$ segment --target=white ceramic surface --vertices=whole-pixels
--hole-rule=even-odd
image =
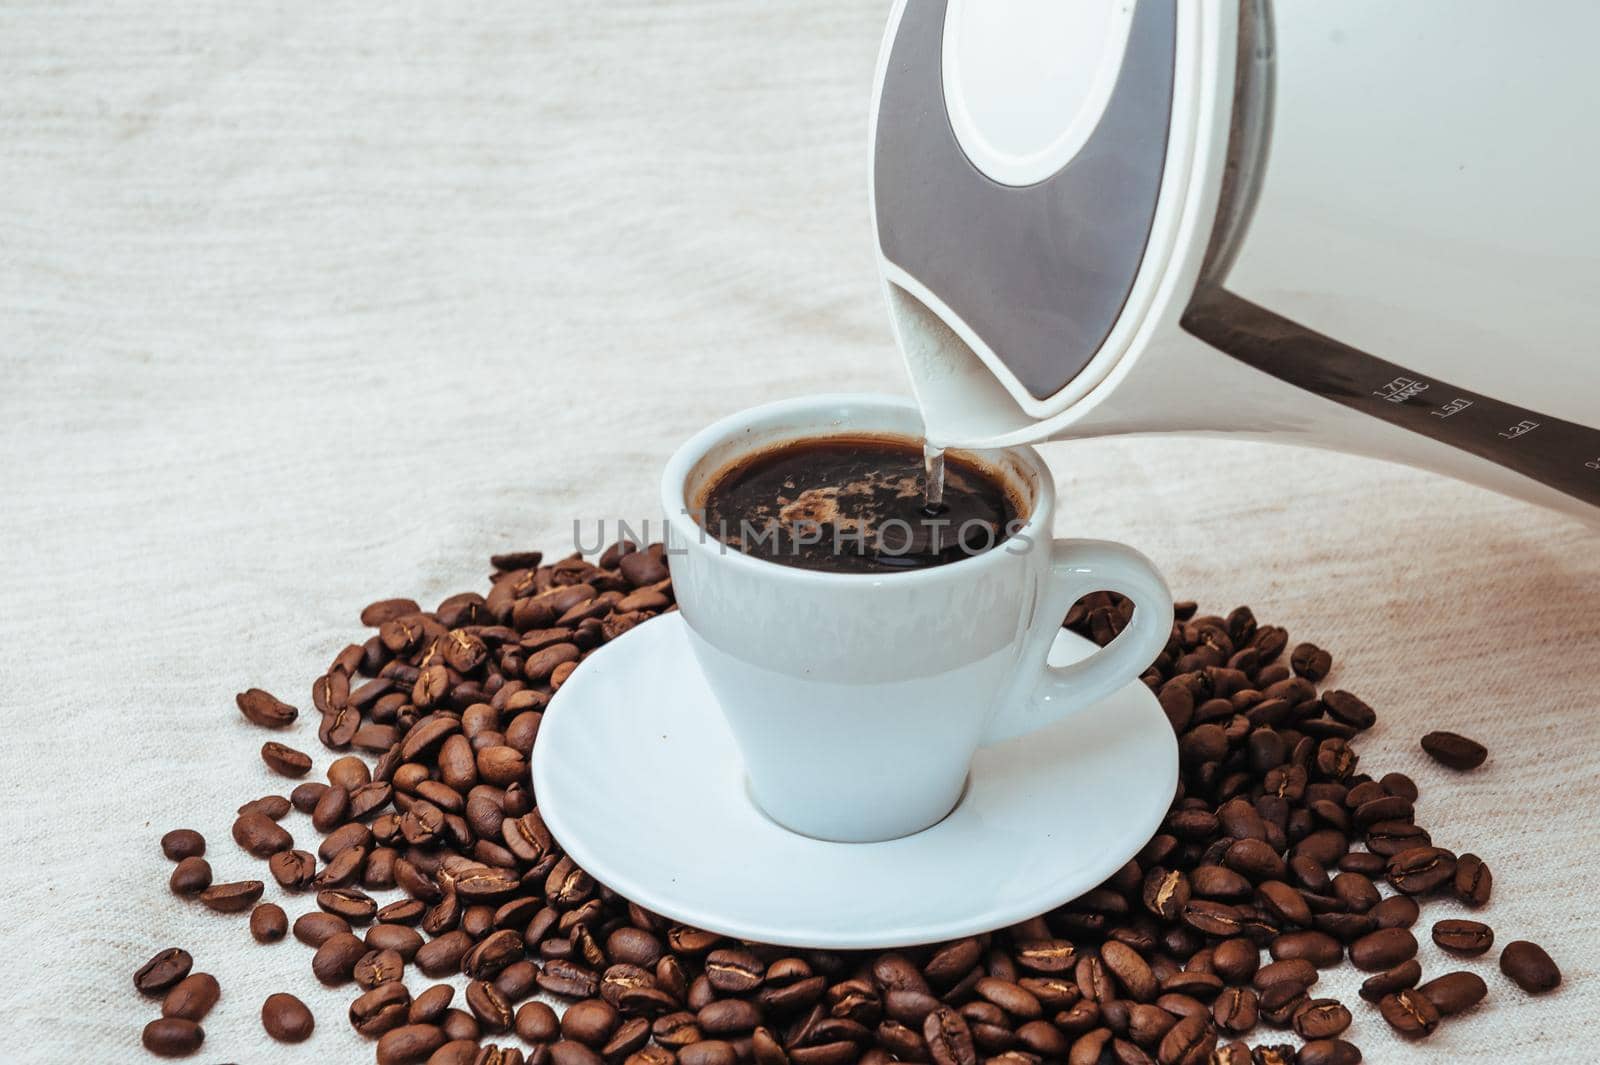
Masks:
[[[859,842],[896,838],[928,827],[953,808],[977,748],[1050,724],[1134,680],[1167,644],[1172,620],[1171,596],[1152,564],[1129,547],[1102,541],[1051,539],[1055,502],[1053,479],[1035,451],[1026,447],[972,453],[1020,494],[1026,519],[1008,540],[974,557],[922,570],[881,574],[818,572],[745,555],[705,533],[691,515],[703,488],[729,461],[796,438],[842,433],[889,433],[921,439],[921,420],[915,405],[899,397],[833,394],[781,401],[731,415],[690,438],[668,461],[661,482],[674,595],[689,630],[689,644],[741,750],[755,800],[770,817],[796,831],[823,839]],[[1119,592],[1137,605],[1130,623],[1112,644],[1068,668],[1046,667],[1047,650],[1072,602],[1097,589]]]
[[[1173,794],[1178,762],[1175,738],[1152,694],[1136,681],[1054,726],[978,751],[965,794],[951,815],[921,833],[880,843],[832,843],[789,832],[763,815],[747,795],[738,749],[688,646],[688,630],[680,616],[669,614],[634,629],[589,659],[556,694],[545,714],[532,762],[540,809],[550,830],[581,868],[630,899],[675,921],[759,942],[845,949],[894,946],[936,941],[1004,926],[1053,908],[1096,886],[1129,859],[1156,831]],[[1091,643],[1062,630],[1049,657],[1054,665],[1079,660],[1094,649]]]

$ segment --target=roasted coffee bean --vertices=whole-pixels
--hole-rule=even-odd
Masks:
[[[199,832],[189,829],[174,829],[161,836],[160,845],[164,855],[174,861],[181,861],[187,858],[203,856],[206,846],[203,836]]]
[[[468,985],[465,997],[468,1008],[484,1030],[493,1033],[509,1031],[514,1021],[514,1012],[505,995],[491,984],[481,980],[473,980]]]
[[[455,989],[449,984],[435,984],[417,995],[410,1005],[408,1012],[408,1022],[414,1024],[429,1024],[436,1023],[442,1019],[450,1008]]]
[[[351,888],[338,888],[319,891],[316,897],[317,905],[326,912],[334,914],[353,924],[361,924],[371,921],[377,913],[377,905],[374,899],[359,890]]]
[[[144,1047],[153,1054],[163,1057],[177,1057],[189,1055],[199,1049],[204,1040],[204,1030],[193,1021],[175,1017],[162,1017],[148,1023],[143,1030],[141,1040]]]
[[[1396,795],[1383,795],[1360,804],[1350,818],[1357,828],[1366,828],[1394,820],[1410,820],[1416,813],[1411,806],[1411,802]]]
[[[643,1018],[635,1017],[621,1022],[609,1038],[599,1049],[601,1056],[608,1061],[617,1061],[645,1046],[650,1039],[650,1023]],[[752,1036],[752,1054],[754,1054],[755,1041],[766,1029],[758,1028]]]
[[[874,1034],[877,1047],[896,1057],[907,1059],[924,1059],[928,1056],[925,1041],[915,1030],[897,1021],[886,1020],[879,1024]],[[763,1035],[768,1029],[758,1028],[752,1036],[752,1048],[758,1062],[765,1061],[778,1065],[787,1062],[787,1056],[773,1036],[771,1046],[763,1042]]]
[[[475,1017],[468,1011],[454,1008],[445,1011],[439,1022],[439,1026],[446,1040],[467,1039],[478,1040],[481,1035],[481,1028]]]
[[[410,1024],[386,1032],[379,1040],[376,1051],[376,1065],[419,1065],[448,1041],[443,1029],[435,1025]]]
[[[371,949],[383,951],[392,950],[406,961],[412,960],[424,944],[422,936],[413,929],[397,923],[378,923],[368,930],[364,938],[366,945]]]
[[[270,769],[284,776],[293,778],[303,776],[310,770],[312,763],[310,756],[302,752],[275,741],[270,741],[261,746],[261,757]]]
[[[232,834],[234,839],[243,850],[258,858],[268,858],[281,851],[293,848],[293,837],[274,821],[261,813],[250,812],[242,815],[233,823]]]
[[[789,1054],[792,1065],[851,1065],[860,1055],[860,1048],[854,1043],[843,1039],[829,1042],[795,1047]],[[1000,1062],[996,1065],[1013,1065],[1009,1062]]]
[[[1148,1002],[1156,997],[1159,987],[1158,982],[1148,963],[1134,949],[1114,940],[1102,944],[1100,952],[1102,961],[1115,977],[1128,997],[1139,1002]],[[1005,1008],[1005,1003],[996,1003]]]
[[[1105,1060],[1115,1037],[1111,1029],[1102,1027],[1083,1032],[1072,1044],[1068,1056],[1068,1065],[1098,1065]],[[936,1065],[946,1065],[942,1061]]]
[[[343,750],[350,746],[360,726],[361,716],[359,708],[354,705],[344,705],[323,713],[318,728],[318,737],[324,745],[334,750]],[[373,681],[374,685],[389,685],[389,681]]]
[[[696,1021],[702,1031],[715,1036],[743,1034],[749,1032],[761,1022],[760,1013],[754,1005],[742,999],[721,999],[710,1003],[699,1010],[696,1015]]]
[[[597,1049],[604,1045],[621,1023],[621,1017],[615,1007],[600,999],[584,999],[569,1006],[561,1017],[560,1026],[561,1035],[566,1039],[573,1040]]]
[[[1195,969],[1174,973],[1162,982],[1162,989],[1165,994],[1177,994],[1199,999],[1208,999],[1220,992],[1223,986],[1223,980],[1216,974]]]
[[[1253,943],[1241,937],[1220,942],[1213,950],[1212,963],[1217,974],[1230,983],[1247,983],[1259,968],[1259,948]]]
[[[1280,935],[1271,941],[1269,948],[1274,960],[1306,960],[1317,968],[1327,968],[1337,964],[1342,960],[1344,952],[1342,944],[1331,936],[1317,931],[1297,931]]]
[[[1304,927],[1312,923],[1311,909],[1302,894],[1282,881],[1268,881],[1259,885],[1257,892],[1262,905],[1282,923]]]
[[[1170,921],[1178,918],[1192,896],[1188,877],[1180,870],[1167,870],[1157,866],[1146,876],[1143,886],[1142,897],[1146,908],[1157,917]]]
[[[1432,847],[1417,847],[1400,852],[1390,859],[1387,872],[1389,882],[1396,890],[1408,895],[1425,894],[1451,881],[1455,875],[1456,863],[1454,856],[1448,851]]]
[[[1421,746],[1434,760],[1450,768],[1461,770],[1470,770],[1478,767],[1486,760],[1488,752],[1483,745],[1464,736],[1449,731],[1433,731],[1422,737]]]
[[[1341,872],[1329,882],[1333,895],[1342,903],[1344,908],[1356,913],[1366,913],[1373,909],[1381,900],[1379,893],[1371,880],[1362,874],[1351,872]]]
[[[1169,1030],[1159,1043],[1156,1058],[1160,1065],[1203,1065],[1218,1041],[1215,1032],[1211,1030],[1208,1020],[1203,1014],[1193,1014],[1183,1018]]]
[[[1421,978],[1421,965],[1413,958],[1368,978],[1362,984],[1359,991],[1360,997],[1369,1002],[1377,1002],[1386,996],[1404,989],[1415,987]]]
[[[316,876],[316,861],[314,856],[307,852],[298,850],[285,850],[273,854],[268,863],[269,872],[280,886],[291,891],[302,891],[312,886]]]
[[[1475,854],[1468,853],[1459,856],[1451,886],[1452,894],[1460,901],[1472,907],[1484,906],[1489,901],[1492,891],[1492,874],[1487,864]]]
[[[1527,993],[1538,994],[1550,991],[1559,986],[1563,977],[1556,964],[1542,947],[1528,941],[1514,941],[1506,946],[1500,955],[1499,964],[1501,971]]]
[[[420,613],[420,607],[414,600],[406,598],[395,598],[373,602],[361,611],[360,619],[361,625],[376,628],[394,619]]]
[[[311,886],[320,890],[327,890],[348,887],[362,877],[362,873],[367,861],[367,849],[363,846],[353,846],[341,850],[331,859],[323,870],[312,878]]]
[[[398,951],[390,950],[370,949],[357,962],[352,972],[353,979],[363,990],[370,990],[385,983],[399,981],[403,978],[404,968],[404,960]]]
[[[1281,981],[1269,985],[1260,992],[1257,1006],[1259,1015],[1273,1025],[1285,1027],[1291,1024],[1293,1017],[1309,1000],[1304,984],[1290,981]]]
[[[292,724],[298,715],[298,710],[260,689],[253,688],[236,695],[236,703],[241,713],[252,723],[262,727],[273,728],[282,728]]]
[[[712,986],[722,993],[734,995],[749,993],[761,985],[765,972],[765,967],[755,955],[746,950],[713,950],[706,958],[705,973]]]
[[[1329,714],[1338,721],[1359,730],[1370,728],[1376,722],[1377,716],[1370,706],[1356,696],[1341,690],[1335,690],[1322,693],[1321,699]],[[1415,795],[1409,797],[1414,799]]]
[[[979,996],[999,1007],[1012,1017],[1022,1021],[1034,1019],[1042,1016],[1043,1008],[1037,998],[1012,981],[990,977],[978,979],[974,988]]]
[[[336,932],[323,941],[317,948],[311,963],[313,973],[321,983],[333,986],[349,982],[353,977],[355,966],[369,951],[364,943],[350,932]]]
[[[279,795],[266,795],[241,805],[235,812],[240,815],[251,813],[258,813],[274,821],[280,821],[294,808],[286,797]]]
[[[220,997],[220,986],[215,977],[207,973],[191,973],[173,986],[163,1000],[161,1011],[162,1017],[174,1017],[198,1023],[204,1020]]]
[[[1291,652],[1291,666],[1295,674],[1313,682],[1319,682],[1328,674],[1332,665],[1332,655],[1311,643],[1300,643]]]
[[[1486,952],[1493,946],[1494,936],[1492,929],[1486,924],[1470,920],[1450,919],[1440,921],[1434,924],[1431,935],[1435,944],[1452,953],[1467,956],[1476,956]]]
[[[318,911],[312,911],[299,916],[292,925],[292,933],[299,942],[314,948],[320,946],[335,934],[351,932],[349,923],[336,915]]]
[[[1421,985],[1416,989],[1431,1002],[1442,1017],[1448,1017],[1465,1011],[1476,1005],[1486,997],[1488,989],[1481,977],[1472,972],[1459,971],[1449,973]]]
[[[1190,872],[1188,880],[1192,895],[1205,899],[1240,900],[1249,898],[1253,889],[1249,880],[1236,871],[1213,864],[1204,864]]]
[[[426,905],[419,900],[410,898],[397,900],[381,907],[375,915],[375,920],[383,924],[412,925],[420,921],[427,910]]]
[[[1356,940],[1350,947],[1350,960],[1356,967],[1370,972],[1390,968],[1416,955],[1417,949],[1416,939],[1409,930],[1401,928],[1390,928],[1376,931]]]
[[[738,1055],[732,1044],[721,1040],[705,1040],[689,1045],[678,1052],[679,1065],[734,1065],[738,1060]],[[581,1057],[569,1059],[568,1065],[599,1065],[602,1059],[596,1054],[591,1061]],[[570,1043],[571,1046],[582,1046],[582,1044]]]
[[[1414,900],[1404,895],[1398,895],[1384,899],[1369,912],[1379,928],[1408,928],[1414,925],[1420,914],[1419,906]]]
[[[1377,926],[1375,919],[1366,914],[1332,912],[1315,914],[1312,924],[1315,929],[1330,935],[1344,943],[1351,943],[1376,930]]]
[[[627,963],[618,963],[608,967],[602,975],[599,993],[603,999],[615,1006],[619,1004],[624,993],[645,989],[654,989],[658,981],[651,970]]]
[[[517,1010],[514,1023],[517,1035],[529,1043],[545,1043],[557,1039],[561,1033],[559,1020],[554,1010],[544,1002],[534,1001],[525,1004]]]
[[[152,995],[164,992],[189,975],[193,960],[189,953],[181,948],[172,947],[158,952],[136,971],[133,977],[134,986],[143,994]]]
[[[199,894],[212,884],[212,869],[204,858],[191,856],[181,859],[174,868],[169,880],[169,888],[173,894],[186,897]]]
[[[1294,1065],[1358,1065],[1363,1059],[1361,1050],[1353,1044],[1340,1039],[1326,1039],[1308,1042],[1301,1047],[1293,1061]],[[1256,1065],[1267,1065],[1264,1061]]]
[[[934,1065],[976,1065],[977,1055],[971,1032],[964,1018],[956,1011],[948,1007],[940,1007],[929,1014],[922,1025],[922,1036]]]
[[[1071,971],[1077,959],[1076,949],[1073,944],[1065,940],[1053,938],[1044,938],[1016,943],[1013,954],[1019,967],[1040,974],[1059,974]]]
[[[458,971],[464,957],[473,945],[472,937],[459,930],[454,930],[437,936],[420,948],[414,958],[417,968],[425,975],[432,977],[441,977]]]
[[[1244,925],[1237,910],[1227,904],[1196,898],[1183,907],[1182,920],[1196,930],[1205,934],[1222,937],[1238,935]]]
[[[269,1036],[275,1040],[287,1043],[299,1043],[310,1037],[314,1028],[314,1018],[310,1010],[295,996],[285,993],[275,993],[267,997],[261,1009],[261,1019],[263,1027]]]
[[[261,814],[275,821],[280,821],[290,813],[294,806],[287,797],[276,794],[269,794],[242,804],[237,808],[236,813],[240,815],[253,812]]]
[[[612,931],[606,938],[605,951],[611,962],[635,965],[644,968],[653,968],[663,955],[664,946],[659,938],[646,930],[626,925]]]
[[[1341,862],[1341,867],[1372,876],[1384,873],[1388,865],[1380,860],[1414,848],[1431,846],[1431,836],[1425,829],[1408,821],[1392,821],[1373,824],[1366,829],[1366,841],[1369,851],[1378,857],[1378,861],[1347,855]],[[1362,862],[1360,869],[1353,863],[1358,860]]]
[[[1276,983],[1294,983],[1304,987],[1312,986],[1319,980],[1317,969],[1311,962],[1301,958],[1279,960],[1260,966],[1250,982],[1259,992]]]
[[[1440,1021],[1440,1013],[1427,997],[1414,989],[1406,989],[1385,997],[1378,1003],[1380,1012],[1386,1022],[1398,1033],[1409,1038],[1425,1037],[1436,1029]]]
[[[563,857],[551,870],[545,882],[545,892],[547,900],[559,909],[567,909],[577,906],[587,899],[594,889],[594,880],[568,857]]]
[[[1346,1030],[1352,1022],[1352,1017],[1348,1009],[1335,999],[1311,999],[1293,1013],[1292,1021],[1294,1029],[1303,1039],[1310,1040],[1332,1038]]]
[[[545,964],[538,978],[538,986],[552,994],[568,998],[589,998],[598,993],[599,979],[593,971],[575,963],[560,959],[554,959]]]
[[[1255,992],[1247,988],[1230,987],[1224,989],[1212,1003],[1212,1016],[1218,1028],[1237,1034],[1244,1034],[1255,1027],[1259,1018],[1258,997]]]
[[[252,911],[249,921],[252,937],[259,943],[265,944],[276,942],[284,938],[288,930],[288,920],[285,911],[274,903],[260,903]]]
[[[463,958],[463,971],[473,979],[491,979],[502,970],[523,957],[524,946],[521,934],[515,930],[503,929],[489,935],[476,944]]]
[[[1418,788],[1412,778],[1403,773],[1392,772],[1384,775],[1378,782],[1386,793],[1400,796],[1414,802],[1419,796]]]
[[[375,1038],[410,1021],[417,1022],[422,1019],[411,1015],[411,1009],[414,1004],[404,985],[396,980],[377,985],[356,998],[349,1007],[348,1016],[351,1026],[359,1033],[369,1038]],[[439,1010],[440,1014],[448,1006],[448,994]]]

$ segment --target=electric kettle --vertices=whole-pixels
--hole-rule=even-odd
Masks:
[[[872,109],[871,193],[879,262],[896,334],[933,444],[977,447],[1116,433],[1220,433],[1333,448],[1432,469],[1600,523],[1600,202],[1593,193],[1600,167],[1592,41],[1600,38],[1600,5],[1556,0],[1532,6],[1475,0],[896,0],[879,58]]]

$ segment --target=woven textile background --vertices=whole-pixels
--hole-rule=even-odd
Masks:
[[[259,684],[309,708],[309,683],[359,628],[355,615],[372,598],[481,589],[491,551],[570,545],[574,520],[649,517],[658,467],[678,441],[714,417],[767,399],[825,390],[905,390],[876,286],[867,225],[865,143],[871,76],[886,4],[864,0],[216,3],[12,0],[0,6],[0,639],[0,959],[0,1025],[6,1062],[141,1061],[137,1032],[157,1009],[132,991],[130,973],[159,946],[183,944],[224,986],[200,1062],[297,1063],[371,1060],[343,1017],[350,994],[316,988],[301,944],[253,945],[241,917],[218,916],[169,897],[157,837],[177,825],[203,830],[219,880],[263,874],[227,837],[234,807],[281,785],[256,758],[263,737],[233,710],[232,693]],[[1469,488],[1368,461],[1221,441],[1129,440],[1048,447],[1064,493],[1060,532],[1125,539],[1153,556],[1179,594],[1221,611],[1241,603],[1334,651],[1337,683],[1368,698],[1383,720],[1359,745],[1367,767],[1412,773],[1424,791],[1418,813],[1442,844],[1483,854],[1497,875],[1488,917],[1500,936],[1544,942],[1564,967],[1568,985],[1546,1001],[1528,1000],[1482,959],[1492,1001],[1415,1048],[1394,1041],[1344,969],[1318,985],[1354,1006],[1353,1038],[1379,1063],[1590,1061],[1597,997],[1600,763],[1600,537],[1573,522]],[[317,1011],[318,1035],[297,1049],[267,1043],[256,1016],[268,991],[294,988]],[[1421,758],[1416,738],[1441,725],[1480,737],[1494,754],[1479,772],[1455,775]],[[327,765],[307,714],[291,737]],[[1425,942],[1427,972],[1451,965]]]

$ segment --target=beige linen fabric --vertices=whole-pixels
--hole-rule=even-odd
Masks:
[[[350,994],[314,988],[301,945],[254,946],[243,921],[172,900],[156,838],[177,825],[203,830],[219,880],[265,874],[228,839],[232,809],[283,786],[255,757],[264,738],[233,710],[232,693],[256,683],[309,708],[309,681],[358,630],[355,614],[369,599],[481,588],[490,551],[571,543],[573,522],[651,516],[657,470],[675,443],[716,416],[772,398],[826,390],[905,390],[872,271],[865,196],[865,138],[871,76],[886,4],[860,0],[541,3],[161,3],[18,0],[0,6],[0,670],[1,1018],[6,1062],[139,1061],[138,1030],[157,1010],[132,991],[130,973],[159,946],[184,944],[224,987],[200,1061],[279,1063],[370,1061],[343,1017]],[[1600,537],[1571,521],[1456,484],[1364,460],[1221,441],[1129,440],[1049,447],[1064,494],[1060,532],[1125,539],[1151,554],[1180,593],[1221,611],[1241,602],[1336,654],[1335,682],[1367,697],[1384,717],[1360,747],[1366,766],[1412,773],[1424,789],[1419,814],[1443,844],[1483,854],[1497,875],[1488,917],[1500,938],[1542,941],[1566,969],[1567,987],[1546,1001],[1529,1001],[1482,959],[1494,1006],[1452,1023],[1422,1048],[1397,1044],[1342,970],[1318,986],[1351,1002],[1370,1062],[1586,1062],[1597,1007],[1596,932]],[[294,988],[317,1011],[317,1036],[298,1049],[267,1043],[256,1016],[267,992]],[[1416,737],[1437,725],[1479,736],[1494,752],[1482,771],[1455,775],[1422,759]],[[327,766],[309,719],[291,737]],[[1424,945],[1428,973],[1456,967]],[[310,825],[296,814],[286,824],[305,843]]]

